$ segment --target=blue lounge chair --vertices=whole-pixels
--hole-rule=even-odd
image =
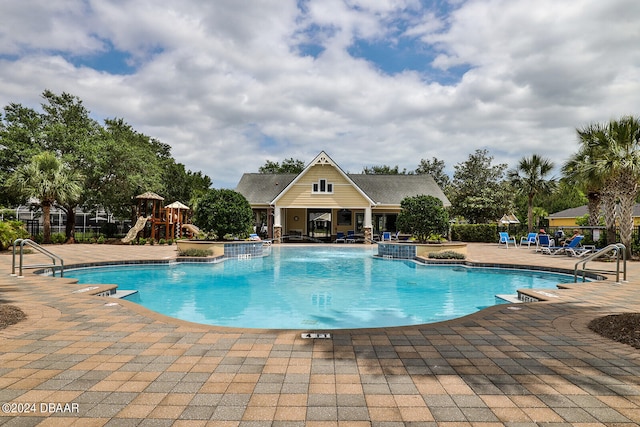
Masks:
[[[595,248],[595,246],[585,246],[583,247],[572,248],[568,247],[566,249],[566,253],[568,256],[572,256],[580,258],[588,254],[598,252],[598,249]]]
[[[550,248],[551,246],[550,236],[546,234],[542,234],[538,235],[538,242],[536,252],[541,251],[545,248]]]
[[[346,239],[346,243],[354,243],[356,242],[355,233],[353,230],[349,230],[347,233]]]
[[[345,237],[343,232],[337,232],[335,243],[345,243]]]
[[[566,254],[568,250],[577,248],[580,244],[584,237],[583,235],[578,235],[571,240],[568,245],[564,246],[559,246],[544,248],[541,249],[543,254],[553,255],[562,254]]]
[[[391,233],[389,232],[383,232],[382,234],[381,241],[391,241]]]
[[[517,247],[517,245],[515,237],[511,236],[509,236],[507,232],[499,232],[499,244],[505,243],[507,249],[509,244],[509,243],[513,243],[514,246]]]
[[[536,233],[527,233],[529,234],[525,237],[521,237],[520,243],[520,247],[522,247],[526,244],[529,249],[532,243],[533,244],[537,246],[538,242],[537,240],[538,234]]]

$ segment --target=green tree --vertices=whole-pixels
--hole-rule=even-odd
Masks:
[[[172,159],[163,163],[162,176],[163,187],[162,194],[168,202],[179,201],[191,205],[197,198],[203,196],[209,188],[211,188],[212,182],[210,178],[200,172],[194,172],[187,170],[183,164],[177,163]]]
[[[90,113],[79,98],[68,93],[56,94],[49,90],[44,90],[43,95],[44,101],[41,105],[44,112],[41,116],[43,123],[43,144],[45,149],[57,154],[71,169],[80,173],[83,178],[81,185],[82,190],[78,197],[57,203],[66,212],[66,221],[65,234],[68,242],[74,242],[74,237],[76,208],[81,205],[86,205],[91,193],[91,183],[96,182],[94,178],[100,158],[106,154],[100,145],[100,126],[98,122],[90,117]]]
[[[438,198],[431,196],[422,195],[420,196],[410,197],[404,198],[401,202],[401,212],[398,216],[397,221],[398,226],[402,231],[409,232],[421,242],[427,241],[430,235],[436,234],[440,235],[444,235],[448,234],[449,220],[448,214],[443,205],[442,201]]]
[[[568,182],[565,178],[561,178],[556,186],[555,190],[548,194],[537,194],[534,199],[534,206],[538,206],[550,213],[555,213],[567,209],[581,206],[587,204],[587,199],[582,191],[575,185]],[[527,204],[525,196],[519,196],[523,200],[522,208],[523,218],[526,214]]]
[[[227,189],[209,189],[205,195],[199,199],[194,214],[194,223],[203,230],[214,233],[218,240],[223,240],[227,234],[242,236],[246,236],[253,224],[253,215],[251,207],[249,203],[243,195],[235,191]]]
[[[404,175],[408,174],[406,168],[399,172],[399,166],[397,165],[393,167],[386,165],[379,165],[377,166],[370,166],[372,167],[365,166],[362,172],[363,174],[378,175]]]
[[[534,225],[533,218],[534,198],[538,193],[547,194],[552,192],[556,185],[555,178],[546,179],[546,176],[553,170],[554,166],[553,162],[534,153],[531,157],[524,157],[520,159],[516,168],[507,172],[507,174],[511,184],[516,190],[519,193],[526,196],[527,200],[527,228],[530,233]]]
[[[77,199],[81,193],[81,177],[78,173],[74,172],[51,152],[43,152],[34,156],[29,164],[19,167],[10,178],[10,186],[26,200],[33,198],[38,200],[43,212],[43,233],[44,243],[51,243],[50,209],[56,203],[60,204],[67,203]]]
[[[27,164],[33,156],[43,150],[43,125],[41,115],[32,109],[24,107],[19,104],[12,103],[4,107],[4,117],[0,116],[0,188],[7,183],[8,178],[19,166]],[[14,205],[20,202],[6,189],[0,192],[0,205]]]
[[[602,181],[602,196],[605,207],[605,220],[608,229],[607,236],[608,243],[612,241],[611,218],[617,215],[611,215],[611,205],[618,201],[620,207],[618,217],[621,243],[625,245],[630,256],[633,227],[633,207],[638,194],[638,182],[640,178],[640,119],[630,116],[625,116],[618,120],[612,120],[606,125],[591,125],[584,129],[578,131],[583,150],[591,153],[588,161],[578,167],[583,176],[595,176]]]
[[[304,161],[297,159],[290,158],[282,161],[282,164],[268,160],[267,160],[265,164],[259,168],[259,173],[264,174],[298,174],[304,170],[305,166]]]
[[[101,131],[100,139],[97,143],[103,154],[98,160],[88,183],[91,193],[86,202],[90,206],[100,205],[117,216],[126,217],[130,215],[135,196],[148,191],[162,193],[164,189],[163,182],[163,169],[162,165],[168,163],[168,147],[135,130],[121,118],[105,119],[105,124]]]
[[[445,166],[445,162],[434,157],[430,160],[421,159],[420,163],[418,167],[414,172],[419,175],[426,174],[431,175],[440,188],[444,191],[446,191],[450,184],[450,178],[444,171]]]
[[[562,168],[565,179],[570,184],[579,188],[586,194],[589,214],[589,225],[594,226],[598,225],[602,203],[603,189],[605,176],[601,174],[598,168],[594,167],[598,154],[598,145],[589,143],[589,140],[597,133],[602,132],[599,125],[593,124],[577,130],[578,137],[581,144],[577,152],[572,155],[565,163]],[[609,196],[606,205],[606,215],[608,218],[608,230],[615,230],[615,200]],[[614,235],[615,231],[612,231],[610,237]]]
[[[452,204],[451,213],[455,216],[462,216],[470,223],[474,224],[492,222],[513,209],[513,195],[508,183],[503,180],[507,164],[492,165],[493,157],[488,155],[488,151],[478,149],[465,161],[454,166],[455,171],[448,196]]]

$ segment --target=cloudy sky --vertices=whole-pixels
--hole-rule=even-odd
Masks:
[[[386,164],[414,170],[421,159],[443,159],[449,172],[478,148],[486,148],[496,160],[514,166],[520,157],[537,153],[562,162],[577,148],[575,129],[592,122],[604,122],[627,114],[640,115],[640,0],[239,0],[1,0],[0,5],[0,107],[14,102],[39,109],[42,91],[67,92],[80,97],[96,119],[121,117],[137,130],[171,145],[174,158],[193,171],[201,171],[213,178],[214,186],[233,188],[243,172],[255,172],[267,159],[277,161],[292,157],[308,162],[323,149],[347,172],[358,173],[366,166]]]

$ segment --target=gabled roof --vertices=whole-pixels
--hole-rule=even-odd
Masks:
[[[328,166],[334,167],[345,179],[347,181],[352,184],[357,191],[366,199],[368,199],[371,204],[375,203],[359,186],[355,184],[351,178],[323,151],[321,151],[304,169],[300,174],[298,174],[270,203],[275,204],[282,195],[286,193],[287,188],[294,184],[298,181],[313,167],[317,165]]]

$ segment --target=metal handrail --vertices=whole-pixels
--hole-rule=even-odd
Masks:
[[[627,257],[625,244],[617,243],[607,246],[604,248],[598,251],[575,263],[574,272],[574,283],[578,282],[577,281],[578,270],[582,271],[582,278],[584,283],[586,280],[585,274],[588,270],[589,272],[604,273],[616,273],[616,283],[620,283],[620,259],[622,253],[623,263],[623,280],[627,282]],[[607,254],[615,251],[616,261],[616,270],[604,270],[590,269],[586,268],[586,263]],[[582,268],[577,268],[582,263]]]
[[[46,249],[30,239],[16,239],[13,243],[12,270],[11,275],[16,276],[15,272],[16,262],[16,248],[19,243],[20,248],[19,253],[19,273],[17,277],[21,278],[24,277],[22,272],[24,268],[32,268],[45,267],[50,266],[47,264],[44,265],[40,264],[24,265],[23,258],[25,245],[29,246],[50,258],[53,262],[53,272],[55,276],[56,260],[60,261],[60,274],[63,278],[64,270],[64,262],[62,258]]]

